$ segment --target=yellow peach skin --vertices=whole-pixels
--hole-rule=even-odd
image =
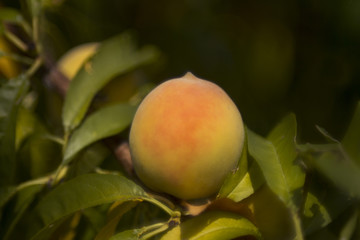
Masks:
[[[130,132],[130,147],[135,171],[144,184],[155,191],[167,193],[182,199],[193,199],[209,197],[218,191],[227,174],[236,167],[242,150],[244,138],[244,129],[241,116],[236,106],[226,93],[217,85],[208,81],[200,79],[188,72],[184,77],[166,81],[149,93],[140,105],[135,115]]]

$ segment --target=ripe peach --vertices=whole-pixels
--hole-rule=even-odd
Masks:
[[[182,199],[192,199],[209,197],[217,192],[227,174],[236,167],[242,150],[244,138],[244,129],[241,116],[236,106],[226,93],[217,85],[208,81],[200,79],[188,72],[186,75],[180,78],[169,80],[161,84],[148,94],[138,108],[133,121],[130,132],[130,146],[135,172],[145,185],[156,191],[167,193]]]

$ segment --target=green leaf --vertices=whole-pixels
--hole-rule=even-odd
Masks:
[[[251,235],[259,239],[261,238],[259,230],[247,219],[239,215],[233,213],[227,212],[213,211],[209,211],[188,220],[177,226],[165,234],[160,240],[175,240],[179,239],[200,240],[216,240],[220,239],[224,240],[229,239],[233,239],[238,237]]]
[[[4,187],[1,187],[0,190],[0,212],[1,214],[1,210],[5,204],[9,201],[16,192],[16,189],[18,189],[14,186],[8,186]]]
[[[337,186],[348,193],[352,197],[360,198],[360,167],[354,162],[350,159],[345,157],[343,155],[332,152],[325,152],[319,157],[314,161],[315,167],[325,176],[329,179]]]
[[[13,8],[6,7],[2,7],[1,9],[0,7],[0,21],[5,21],[17,23],[23,21],[23,18],[19,11]]]
[[[289,188],[287,184],[285,176],[277,153],[275,148],[271,142],[254,133],[248,129],[249,149],[250,154],[254,157],[261,169],[263,173],[265,179],[270,188],[279,196],[280,196],[283,201],[288,202],[290,198]]]
[[[353,160],[360,166],[360,102],[358,102],[354,115],[346,133],[342,141],[343,146],[346,151]]]
[[[349,198],[349,187],[356,188],[357,182],[344,182],[349,180],[347,174],[353,175],[354,169],[344,169],[343,165],[349,161],[342,149],[341,144],[337,143],[325,144],[318,145],[314,144],[298,145],[298,149],[301,155],[306,161],[307,166],[314,171],[309,176],[307,191],[305,198],[305,202],[302,219],[302,222],[306,235],[312,234],[313,232],[317,231],[326,226],[339,216],[340,214],[354,202],[354,199]],[[333,184],[329,184],[328,180],[332,180]],[[325,175],[327,179],[322,178]],[[341,192],[339,188],[343,187]],[[336,180],[340,178],[340,182]],[[352,165],[356,168],[355,164]]]
[[[82,209],[119,200],[128,201],[142,199],[148,199],[149,197],[142,188],[123,176],[108,174],[86,174],[75,178],[61,185],[56,188],[43,198],[36,208],[45,225],[48,225],[60,218]]]
[[[48,178],[47,177],[43,177],[41,178],[40,178],[32,180],[22,183],[17,186],[9,186],[0,188],[0,209],[12,198],[20,191],[21,191],[25,188],[36,185],[44,185],[48,180]]]
[[[335,143],[331,144],[313,144],[299,145],[298,149],[306,160],[308,165],[317,170],[324,176],[328,179],[336,186],[345,192],[352,197],[360,198],[360,166],[351,158],[349,158],[348,154],[344,150],[344,148],[341,143]]]
[[[106,213],[109,204],[106,204],[102,205],[89,208],[83,209],[81,212],[81,213],[89,226],[97,232],[105,225],[106,221]]]
[[[18,115],[16,125],[16,149],[18,150],[22,143],[31,135],[35,133],[37,134],[41,133],[42,134],[49,134],[44,126],[39,120],[34,113],[23,107],[20,107],[18,111]]]
[[[12,217],[10,225],[6,227],[6,232],[3,238],[4,240],[9,239],[11,239],[11,234],[14,230],[18,222],[21,218],[24,213],[28,208],[33,201],[37,193],[42,189],[44,185],[42,184],[35,184],[33,185],[29,185],[23,188],[17,192],[17,197],[15,206],[13,210]]]
[[[67,145],[65,150],[63,162],[67,163],[80,151],[87,146],[99,140],[116,134],[124,130],[131,122],[136,110],[136,107],[128,104],[118,104],[103,108],[99,110],[85,119],[84,123],[74,132],[69,141]]]
[[[95,239],[96,240],[106,240],[110,238],[114,233],[121,217],[127,212],[133,208],[137,205],[137,201],[131,201],[133,202],[128,202],[122,203],[124,202],[116,203],[120,205],[118,205],[110,212],[108,221],[106,225],[99,231]],[[131,233],[126,233],[129,234]]]
[[[16,131],[15,133],[16,126],[17,112],[20,104],[20,100],[25,94],[29,86],[28,79],[22,75],[17,78],[8,81],[5,85],[1,87],[0,92],[0,186],[8,185],[12,183],[14,179],[15,170],[16,166],[15,157],[15,141]]]
[[[117,234],[111,237],[110,240],[139,240],[139,236],[141,232],[141,229],[133,229],[131,230],[127,230]]]
[[[238,167],[236,172],[229,173],[222,186],[216,198],[228,198],[236,202],[239,202],[244,199],[248,197],[256,191],[264,182],[262,174],[257,163],[253,162],[251,164],[250,169],[248,169],[248,159],[247,155],[248,149],[248,138],[246,133],[246,135],[242,153],[239,162]]]
[[[252,195],[248,198],[244,200],[238,204],[245,204],[245,206],[249,206],[250,212],[251,210],[250,218],[255,224],[258,228],[262,235],[263,239],[276,239],[281,240],[294,239],[295,231],[295,227],[289,209],[280,199],[266,184],[265,184]],[[245,212],[246,216],[250,214]]]
[[[56,230],[70,218],[70,217],[65,218],[64,216],[64,218],[60,218],[60,219],[56,221],[44,228],[39,231],[33,236],[32,235],[31,240],[46,240],[51,239],[51,237]]]
[[[308,192],[304,208],[304,216],[310,219],[310,223],[306,223],[306,221],[302,221],[306,224],[305,228],[305,232],[310,233],[325,226],[331,222],[332,220],[330,214],[326,208],[320,201],[317,196],[310,192]]]
[[[79,175],[80,175],[92,172],[93,170],[101,164],[110,153],[109,149],[101,143],[97,143],[92,145],[84,151],[81,152],[68,167],[66,178],[70,179]]]
[[[245,175],[241,181],[239,183],[227,197],[227,198],[231,199],[236,202],[239,202],[244,199],[252,195],[264,182],[264,180],[260,169],[257,163],[255,161],[251,166],[249,170]]]
[[[150,47],[145,47],[139,50],[137,50],[132,39],[129,34],[123,34],[112,38],[102,43],[99,48],[98,51],[90,62],[86,63],[71,82],[65,101],[63,111],[63,124],[67,132],[68,132],[75,128],[82,120],[95,94],[103,87],[114,77],[127,72],[141,65],[153,60],[158,54],[154,48]]]
[[[296,135],[296,121],[294,115],[290,114],[281,121],[274,130],[272,130],[267,139],[265,139],[249,130],[248,131],[249,152],[259,164],[265,179],[271,190],[275,192],[279,196],[282,201],[288,205],[292,205],[295,190],[299,189],[303,186],[305,178],[305,173],[295,161],[297,156],[295,141]]]
[[[108,174],[86,174],[77,177],[62,184],[53,190],[40,201],[35,210],[44,223],[45,227],[40,232],[49,227],[54,222],[70,214],[83,209],[115,201],[146,201],[156,205],[166,211],[171,216],[176,216],[180,215],[177,211],[173,211],[162,203],[151,197],[139,186],[130,180],[123,176]]]
[[[296,119],[294,114],[290,114],[282,120],[270,133],[267,139],[272,142],[275,148],[286,180],[290,193],[294,198],[294,191],[302,188],[304,184],[305,178],[305,173],[298,162],[296,162],[297,158],[296,142],[297,126]]]
[[[334,187],[321,180],[317,177],[311,181],[310,188],[306,195],[305,202],[302,219],[302,223],[305,234],[308,235],[321,229],[325,227],[329,224],[335,219],[345,210],[353,203],[344,193],[341,193]]]
[[[220,190],[218,197],[219,198],[225,197],[230,199],[236,202],[239,202],[253,194],[264,182],[264,180],[260,169],[257,163],[253,162],[250,167],[248,172],[246,172],[242,179],[238,182],[236,186],[229,191],[226,195],[222,195],[222,191],[226,190],[225,188]],[[234,178],[235,180],[235,175]]]
[[[217,196],[217,198],[223,198],[227,197],[241,184],[242,191],[243,191],[247,192],[252,191],[252,187],[251,182],[247,181],[249,174],[247,173],[248,167],[247,150],[248,152],[247,142],[247,138],[246,136],[244,143],[243,149],[239,160],[238,166],[235,172],[233,172],[229,173],[224,182]],[[246,184],[244,186],[244,183],[248,183]],[[232,199],[235,201],[237,200]],[[249,188],[247,189],[244,188]]]
[[[303,239],[300,219],[297,212],[301,201],[301,192],[305,179],[305,173],[296,161],[297,157],[296,141],[296,120],[294,115],[290,114],[281,121],[270,133],[267,139],[265,139],[249,130],[248,131],[249,153],[257,162],[262,171],[267,184],[269,187],[281,200],[289,208],[296,234],[295,239]]]

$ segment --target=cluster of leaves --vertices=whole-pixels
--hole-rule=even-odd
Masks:
[[[229,174],[217,196],[208,203],[199,215],[193,213],[180,202],[170,197],[159,196],[144,189],[141,183],[117,167],[107,170],[105,163],[114,165],[117,161],[103,140],[112,136],[126,133],[139,101],[120,102],[90,111],[92,101],[97,93],[114,77],[128,73],[144,64],[154,61],[158,54],[157,50],[148,46],[137,48],[129,34],[122,34],[102,42],[97,52],[77,74],[71,82],[62,107],[62,125],[64,132],[56,135],[39,118],[36,106],[43,104],[34,97],[40,94],[34,83],[44,76],[34,74],[45,63],[38,31],[41,14],[41,1],[29,0],[31,25],[17,10],[2,8],[0,14],[2,23],[9,23],[22,27],[37,46],[34,60],[14,53],[10,57],[30,66],[15,78],[2,81],[0,95],[0,235],[1,239],[52,239],[56,238],[73,239],[208,239],[231,239],[245,236],[257,239],[357,239],[360,235],[359,199],[360,194],[360,103],[344,138],[340,141],[333,138],[324,130],[319,128],[327,144],[303,144],[298,141],[296,119],[293,114],[286,116],[265,138],[247,129],[246,141],[237,171]],[[3,26],[2,33],[20,49],[25,44]]]

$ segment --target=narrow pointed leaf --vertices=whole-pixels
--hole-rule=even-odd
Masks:
[[[102,43],[94,57],[90,62],[86,63],[71,82],[65,101],[63,111],[63,124],[66,130],[69,131],[75,128],[82,120],[95,94],[103,87],[114,77],[127,72],[154,59],[157,55],[157,51],[151,47],[145,47],[137,51],[132,38],[127,34],[123,34],[112,38]]]
[[[0,186],[4,186],[12,183],[14,176],[16,164],[15,160],[16,122],[17,117],[17,113],[20,103],[20,99],[26,94],[29,84],[25,76],[22,75],[17,78],[8,81],[5,85],[1,87],[0,92]]]
[[[131,122],[136,110],[135,106],[127,104],[118,104],[103,108],[88,117],[84,122],[72,135],[67,145],[64,155],[64,163],[66,163],[73,158],[76,154],[87,146],[99,140],[116,134],[124,130]]]
[[[108,174],[86,174],[75,178],[59,186],[42,199],[36,208],[45,225],[48,225],[57,220],[67,215],[82,209],[119,200],[127,201],[143,199],[147,199],[149,198],[143,189],[130,180],[123,176]]]

